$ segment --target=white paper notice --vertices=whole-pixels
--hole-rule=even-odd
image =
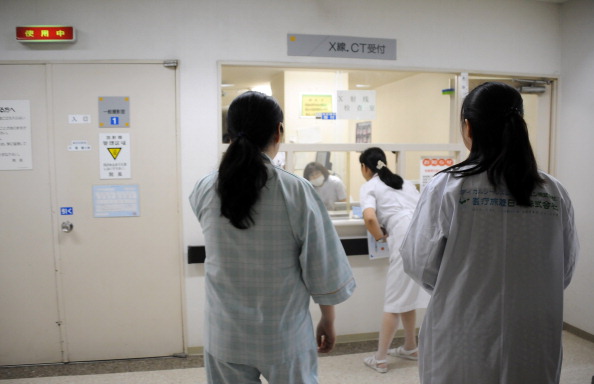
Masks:
[[[421,157],[420,168],[420,189],[422,190],[429,182],[434,175],[443,170],[455,164],[455,157],[432,156],[434,157]]]
[[[376,115],[376,95],[375,91],[361,91],[339,90],[337,93],[338,100],[337,101],[337,119],[363,120],[374,120]]]
[[[17,170],[32,169],[31,129],[30,106],[29,100],[0,100],[0,170]]]
[[[101,133],[99,139],[100,167],[100,179],[127,179],[131,178],[130,147],[130,133]]]

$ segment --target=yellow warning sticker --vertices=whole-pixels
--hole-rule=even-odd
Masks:
[[[121,151],[121,148],[107,148],[114,160],[116,160],[118,156]]]
[[[99,153],[100,179],[131,179],[131,170],[130,133],[99,133],[99,144],[100,148]]]

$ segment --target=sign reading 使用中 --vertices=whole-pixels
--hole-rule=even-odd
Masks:
[[[76,39],[75,28],[71,26],[53,25],[30,25],[26,26],[16,26],[16,40],[23,43],[73,43]]]

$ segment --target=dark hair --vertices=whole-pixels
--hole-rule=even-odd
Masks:
[[[279,124],[283,122],[283,112],[276,100],[262,93],[250,91],[242,94],[233,100],[229,108],[227,118],[227,124],[228,132],[231,142],[220,163],[217,185],[217,192],[221,201],[221,215],[229,219],[232,225],[239,229],[246,229],[255,223],[253,207],[260,197],[261,190],[265,185],[268,179],[265,158],[262,153],[274,140]]]
[[[398,190],[402,189],[403,183],[403,178],[397,174],[391,172],[386,165],[387,161],[384,151],[380,148],[376,147],[371,147],[362,152],[359,158],[359,162],[369,168],[375,175],[376,172],[379,176],[380,180],[390,187]],[[378,171],[378,164],[380,160],[384,165]]]
[[[527,126],[523,116],[523,101],[519,92],[508,84],[494,82],[487,82],[476,87],[465,98],[462,106],[460,119],[462,126],[467,119],[470,126],[472,142],[470,153],[466,160],[441,172],[453,173],[457,177],[464,177],[481,173],[486,171],[491,184],[497,189],[501,184],[506,186],[519,205],[524,206],[530,206],[530,197],[535,188],[544,182],[538,171],[536,160],[529,139]]]
[[[308,180],[309,180],[311,174],[317,171],[323,174],[324,178],[324,180],[327,180],[330,174],[326,167],[324,167],[321,163],[315,162],[309,162],[304,169],[303,173],[303,177]]]

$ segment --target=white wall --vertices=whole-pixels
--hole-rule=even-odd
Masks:
[[[590,0],[571,0],[562,6],[561,16],[562,58],[562,77],[560,82],[559,115],[556,139],[557,176],[564,184],[569,192],[575,207],[575,211],[581,246],[581,251],[573,281],[566,292],[565,321],[570,324],[593,335],[594,333],[594,242],[591,231],[594,227],[594,209],[591,192],[594,185],[592,167],[594,156],[591,146],[594,140],[594,2]]]
[[[284,93],[283,97],[284,103],[283,108],[286,128],[285,135],[286,142],[303,143],[338,143],[348,142],[348,122],[344,120],[323,120],[312,118],[303,118],[301,108],[303,95],[335,95],[338,89],[348,89],[348,74],[344,73],[328,72],[323,71],[319,72],[290,70],[284,72]],[[336,103],[335,96],[332,103]]]
[[[442,95],[440,90],[449,88],[450,80],[455,76],[445,73],[423,73],[407,77],[399,81],[377,88],[377,110],[386,111],[373,122],[373,140],[377,143],[388,143],[392,142],[407,143],[450,143],[450,113],[451,97],[447,95]],[[407,179],[419,180],[419,159],[423,156],[435,156],[441,154],[434,151],[429,153],[415,152],[408,152],[404,154],[406,167],[403,177]],[[454,142],[460,142],[457,137]]]
[[[80,0],[0,0],[0,60],[23,61],[180,59],[180,109],[183,222],[184,245],[204,243],[199,227],[186,201],[196,180],[215,167],[217,163],[220,119],[218,62],[325,64],[330,65],[388,69],[494,73],[556,77],[561,71],[561,35],[559,31],[559,5],[535,0],[493,0],[473,1],[451,0],[304,0],[300,1],[280,0],[125,0],[84,1]],[[389,38],[397,39],[397,61],[287,57],[286,33],[302,33]],[[578,98],[587,90],[581,89],[581,79],[567,80],[564,91],[575,103],[562,102],[561,107],[572,112],[572,117],[579,114],[582,124],[566,127],[579,135],[559,139],[559,149],[567,158],[560,156],[559,167],[582,212],[578,218],[584,234],[592,227],[583,183],[571,177],[572,160],[580,160],[588,155],[573,150],[581,138],[594,109]],[[379,296],[370,279],[383,274],[383,268],[353,258],[356,276],[360,277],[357,298],[339,308],[338,332],[343,334],[377,331],[380,308],[373,299],[370,307],[363,298]],[[16,25],[67,24],[77,27],[78,40],[74,45],[46,46],[22,45],[14,39]],[[202,265],[188,265],[186,273],[189,346],[202,345]],[[582,56],[579,45],[591,41],[592,25],[587,32],[574,39],[569,30],[562,35],[572,46],[563,62],[570,70],[578,69],[591,81],[593,76],[578,66]],[[573,288],[579,301],[591,292],[579,292],[580,287],[588,284],[577,282]],[[591,318],[571,313],[581,322],[594,323]],[[590,0],[569,0],[568,8],[576,1],[584,6]],[[572,14],[562,18],[566,24],[571,24]],[[585,15],[576,15],[584,22]],[[589,244],[584,240],[585,251]]]

